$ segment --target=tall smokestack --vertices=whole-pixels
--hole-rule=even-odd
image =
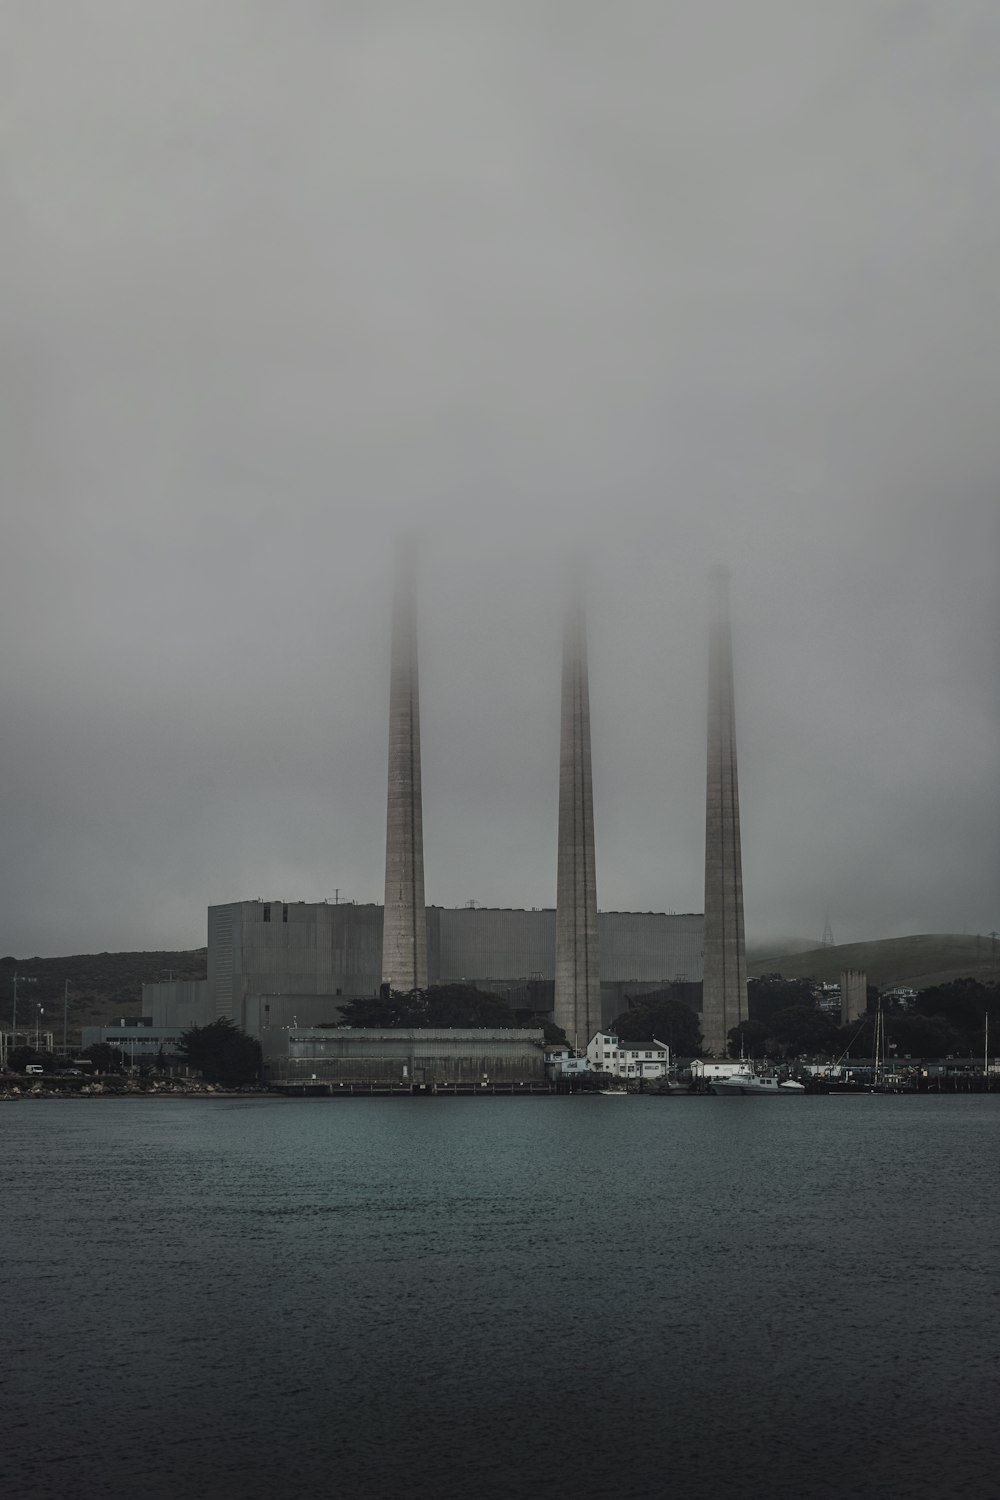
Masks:
[[[731,628],[729,613],[729,571],[719,566],[710,575],[712,594],[709,647],[709,684],[707,761],[703,1009],[702,1022],[705,1050],[716,1056],[726,1055],[728,1031],[748,1017],[739,803],[735,730]]]
[[[581,581],[577,579],[567,614],[563,647],[554,1009],[554,1022],[564,1030],[570,1044],[582,1050],[601,1026],[589,692],[585,617]]]
[[[415,571],[415,545],[409,539],[397,549],[392,626],[390,681],[388,782],[382,982],[401,992],[427,988],[427,937],[424,888]]]

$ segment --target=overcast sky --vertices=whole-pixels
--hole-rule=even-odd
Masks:
[[[567,549],[590,549],[589,627],[599,906],[605,909],[702,910],[707,568],[731,565],[748,938],[820,936],[828,914],[837,940],[1000,927],[998,789],[1000,262],[1000,9],[994,0],[285,0],[6,0],[3,29],[2,663],[0,952],[19,956],[204,944],[206,905],[241,898],[382,900],[389,587],[393,536],[419,531],[426,895],[437,904],[553,905],[555,892],[560,621]]]

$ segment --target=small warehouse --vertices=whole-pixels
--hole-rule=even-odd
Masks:
[[[419,1086],[541,1083],[545,1081],[543,1050],[544,1035],[541,1029],[398,1029],[318,1027],[314,1028],[266,1028],[261,1035],[265,1079],[277,1083],[316,1081],[372,1085],[407,1084]]]

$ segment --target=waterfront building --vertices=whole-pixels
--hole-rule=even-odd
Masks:
[[[433,1087],[544,1084],[543,1031],[535,1028],[485,1029],[333,1028],[270,1029],[261,1035],[265,1079],[274,1082],[326,1082],[340,1085]]]
[[[693,1080],[702,1080],[710,1082],[717,1079],[730,1077],[747,1068],[747,1062],[739,1060],[729,1060],[695,1059],[691,1064],[691,1072]]]
[[[657,1041],[637,1043],[622,1042],[615,1034],[600,1032],[593,1036],[588,1045],[586,1055],[590,1071],[610,1074],[614,1077],[629,1080],[649,1080],[666,1076],[670,1066],[670,1052],[666,1045]]]
[[[543,1050],[546,1076],[551,1079],[589,1074],[591,1070],[589,1061],[586,1055],[576,1056],[568,1045],[554,1043],[546,1044]]]

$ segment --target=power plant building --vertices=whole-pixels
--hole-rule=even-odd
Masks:
[[[338,1019],[340,1002],[378,995],[381,985],[383,908],[375,904],[290,903],[254,900],[209,907],[207,980],[143,985],[143,1010],[155,1026],[203,1025],[225,1017],[258,1036],[270,1027],[311,1026]],[[465,983],[503,996],[513,1009],[549,1014],[553,1011],[557,918],[554,909],[426,908],[426,926],[429,984]],[[702,977],[703,917],[699,914],[601,912],[597,917],[601,958],[601,1005],[603,1020],[610,1021],[628,1007],[628,1000],[676,981],[698,982]]]
[[[250,900],[209,906],[207,976],[205,981],[143,985],[143,1011],[157,1028],[188,1027],[226,1019],[258,1036],[337,1024],[348,1001],[439,985],[465,984],[502,996],[513,1012],[551,1016],[579,1052],[638,998],[674,983],[704,984],[703,1025],[707,1050],[724,1054],[728,1030],[746,1017],[746,982],[730,628],[725,575],[717,574],[710,652],[705,884],[705,915],[597,911],[588,668],[582,585],[578,579],[567,613],[563,652],[556,902],[555,909],[446,908],[425,906],[415,568],[412,545],[398,553],[391,635],[384,905]]]

